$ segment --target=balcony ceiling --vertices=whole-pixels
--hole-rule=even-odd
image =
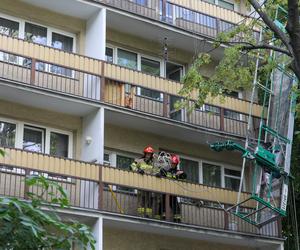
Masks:
[[[180,140],[192,143],[206,145],[211,142],[214,142],[218,140],[223,140],[230,139],[241,143],[241,139],[231,137],[223,135],[220,135],[213,131],[209,131],[205,129],[198,128],[180,123],[175,121],[147,116],[143,113],[131,112],[118,110],[106,109],[105,116],[105,123],[106,123],[131,129],[138,131],[150,133],[158,135],[162,135],[165,137],[177,139],[180,138]]]
[[[21,1],[41,8],[48,9],[54,12],[79,18],[83,19],[87,19],[94,13],[99,9],[99,7],[95,5],[88,4],[80,1],[68,0],[21,0]]]
[[[109,216],[105,216],[103,222],[104,228],[108,227],[113,229],[135,231],[146,233],[157,234],[159,238],[162,235],[178,238],[212,242],[216,244],[227,244],[231,245],[238,246],[242,249],[245,247],[256,249],[265,249],[272,250],[279,249],[278,246],[280,244],[280,240],[276,241],[272,241],[261,238],[255,237],[244,236],[236,234],[229,233],[223,230],[217,231],[205,229],[201,229],[189,228],[179,225],[173,226],[169,226],[164,223],[160,223],[152,222],[148,221],[144,223],[141,221],[136,221],[128,219],[122,218],[121,219],[115,218],[109,218]]]
[[[67,98],[58,94],[52,94],[42,91],[35,90],[21,86],[16,85],[0,81],[0,99],[3,100],[13,102],[24,105],[56,112],[77,116],[84,116],[92,112],[98,108],[94,105],[81,101],[77,101],[73,98]]]
[[[168,46],[171,47],[178,48],[191,53],[207,52],[213,50],[212,42],[209,42],[208,39],[202,40],[199,37],[192,34],[183,30],[176,29],[175,27],[162,23],[158,21],[153,21],[149,19],[142,19],[136,16],[129,14],[125,14],[121,15],[117,12],[110,10],[112,11],[107,11],[107,27],[125,33],[155,42],[159,42],[163,45],[164,38],[167,38]],[[216,49],[209,53],[217,60],[221,58],[223,49]]]

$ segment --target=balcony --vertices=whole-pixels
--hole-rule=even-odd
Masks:
[[[237,195],[235,191],[192,183],[167,179],[148,175],[143,175],[111,167],[63,158],[59,158],[17,149],[5,148],[5,157],[0,157],[0,195],[27,199],[26,192],[38,192],[38,188],[33,187],[29,190],[24,181],[27,176],[39,174],[56,181],[67,191],[72,207],[109,212],[115,214],[128,215],[134,218],[145,217],[149,220],[176,223],[181,225],[213,229],[279,238],[281,237],[280,221],[272,223],[259,229],[239,219],[228,213],[223,209],[236,203]],[[150,213],[145,214],[138,211],[140,192],[145,194],[153,209]],[[176,211],[171,209],[169,200],[177,197],[179,206]],[[253,210],[256,205],[249,203],[242,208]],[[174,221],[174,213],[181,215],[181,221]],[[245,199],[250,195],[247,193],[241,193],[241,200]],[[161,209],[163,201],[166,208]]]
[[[118,109],[121,107],[128,111],[137,112],[149,115],[155,118],[161,118],[186,125],[240,137],[245,137],[247,130],[248,113],[250,102],[244,100],[228,97],[222,102],[218,99],[208,99],[206,104],[196,109],[190,113],[185,110],[175,110],[173,106],[175,101],[180,99],[178,93],[181,87],[180,83],[126,68],[91,58],[24,41],[19,39],[0,35],[0,79],[13,85],[23,86],[41,91],[45,91],[66,96],[78,98],[96,103],[104,103]],[[253,104],[253,120],[254,128],[258,127],[259,119],[262,109],[261,105]],[[192,93],[195,98],[196,93]],[[195,102],[191,99],[190,103]]]
[[[232,29],[236,25],[241,22],[245,21],[245,17],[240,13],[203,1],[193,1],[196,3],[192,3],[192,1],[168,0],[137,1],[131,0],[94,0],[95,2],[99,2],[109,6],[153,20],[158,21],[173,26],[182,30],[187,31],[208,37],[214,38],[221,32]]]

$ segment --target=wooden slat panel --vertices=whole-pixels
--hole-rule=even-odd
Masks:
[[[73,161],[69,159],[58,158],[47,155],[24,151],[16,149],[12,149],[4,148],[5,156],[0,158],[0,164],[3,164],[22,168],[35,170],[49,172],[56,174],[60,174],[75,177],[98,181],[99,175],[99,166],[87,163],[77,161]]]
[[[0,35],[0,50],[7,50],[25,57],[32,57],[38,60],[47,61],[51,63],[73,68],[94,74],[101,75],[101,64],[104,63],[104,77],[113,79],[124,83],[128,83],[147,88],[153,89],[173,95],[177,95],[182,86],[179,82],[172,81],[154,76],[148,75],[132,70],[123,68],[117,65],[113,65],[108,63],[77,55],[72,54],[35,44],[2,35]],[[220,102],[218,98],[212,100],[208,98],[207,103],[230,109],[247,114],[249,110],[249,103],[242,100],[237,100],[233,98],[226,97],[224,102]],[[253,115],[258,117],[261,115],[262,107],[254,103],[253,108]],[[197,93],[195,92],[191,95],[195,100],[197,97]]]
[[[189,183],[185,182],[179,182],[164,178],[158,178],[154,176],[142,175],[135,173],[109,167],[103,167],[103,182],[119,185],[122,185],[134,188],[150,190],[156,192],[169,193],[180,196],[184,196],[198,199],[202,199],[210,201],[219,202],[229,204],[235,204],[237,199],[237,192],[225,189],[210,187],[198,184]],[[241,200],[246,200],[250,195],[246,193],[241,193]]]
[[[232,23],[237,23],[241,21],[245,18],[244,16],[234,11],[226,9],[216,5],[205,2],[200,0],[196,1],[182,0],[169,0],[168,2],[176,4],[196,11],[202,13],[216,17]]]
[[[78,66],[78,70],[85,71],[92,74],[101,75],[101,66],[100,68],[101,61],[95,59],[89,58],[82,56],[76,56],[72,54],[52,48],[37,44],[10,37],[4,35],[0,35],[0,50],[9,51],[20,55],[24,57],[34,58],[38,60],[45,61],[51,63],[60,65],[65,67],[74,68],[74,65]],[[68,59],[71,54],[72,56],[72,60]]]

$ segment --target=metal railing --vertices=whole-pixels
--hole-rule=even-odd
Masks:
[[[250,234],[274,237],[281,237],[280,219],[259,229],[228,213],[224,208],[235,204],[238,192],[222,188],[211,187],[199,184],[161,178],[149,175],[142,175],[130,171],[68,159],[16,149],[4,148],[5,156],[0,158],[0,195],[28,199],[27,192],[40,193],[39,187],[30,187],[26,185],[25,179],[33,175],[42,175],[47,178],[55,181],[66,190],[72,207],[77,207],[145,218],[159,221],[163,221],[203,227]],[[255,204],[249,202],[241,209],[248,210],[255,210]],[[249,197],[249,193],[241,193],[241,200]],[[54,194],[57,190],[51,190]]]
[[[182,85],[178,82],[155,76],[102,61],[40,45],[27,42],[20,39],[0,35],[0,79],[32,87],[67,95],[71,95],[93,101],[105,103],[153,115],[192,126],[207,128],[229,134],[245,137],[247,125],[247,113],[250,105],[248,101],[227,97],[223,103],[217,99],[208,100],[206,104],[190,112],[186,109],[178,110],[174,108],[175,102],[182,99],[177,94]],[[253,103],[253,118],[254,129],[259,125],[258,118],[261,113],[262,107]],[[197,92],[192,95],[197,97]]]
[[[200,1],[192,5],[187,1],[185,3],[174,0],[169,1],[165,0],[137,1],[133,0],[93,0],[96,2],[100,2],[113,7],[151,19],[163,22],[168,24],[197,34],[215,38],[219,32],[223,32],[230,29],[243,20],[245,17],[238,13],[206,2]],[[180,5],[182,4],[186,4],[186,6]]]

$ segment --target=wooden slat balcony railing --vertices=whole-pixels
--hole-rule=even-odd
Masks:
[[[5,156],[0,158],[0,196],[11,196],[26,199],[26,191],[39,192],[38,187],[26,187],[25,179],[32,175],[42,175],[51,180],[57,181],[67,192],[70,200],[71,206],[140,217],[146,216],[138,210],[143,195],[143,199],[151,208],[147,215],[148,219],[167,221],[173,221],[187,225],[198,226],[273,237],[280,237],[277,221],[259,230],[253,226],[229,214],[223,208],[236,204],[237,192],[231,190],[207,186],[199,184],[173,180],[140,174],[111,167],[63,158],[59,158],[48,155],[31,152],[18,149],[4,148]],[[254,204],[248,202],[243,209],[255,209]],[[241,193],[241,201],[249,197],[249,193]],[[172,205],[175,196],[177,201],[176,210]],[[175,220],[174,214],[182,216],[180,221]]]
[[[209,37],[214,38],[221,32],[228,31],[233,28],[238,24],[242,22],[246,22],[250,19],[237,12],[200,0],[196,1],[182,0],[154,0],[141,2],[133,0],[94,0],[95,2],[99,2],[103,4],[148,18],[168,24],[197,34]],[[255,30],[254,35],[257,39],[257,33]]]
[[[247,131],[248,113],[250,102],[230,97],[226,97],[224,101],[208,98],[206,103],[203,107],[199,107],[189,114],[185,109],[177,111],[174,108],[174,100],[180,100],[178,93],[182,85],[178,82],[147,74],[141,72],[87,57],[28,42],[0,34],[0,78],[11,82],[45,90],[78,97],[97,102],[103,102],[112,105],[120,106],[129,110],[133,110],[169,119],[191,125],[211,129],[238,136],[245,137]],[[254,129],[258,127],[259,123],[259,117],[263,108],[260,105],[253,103],[253,125]],[[154,93],[154,96],[150,96],[144,93]],[[193,97],[196,98],[196,93],[193,93]]]

